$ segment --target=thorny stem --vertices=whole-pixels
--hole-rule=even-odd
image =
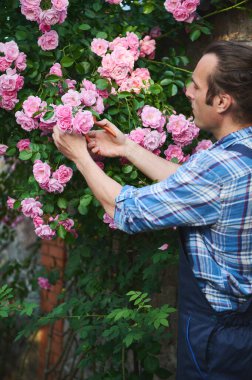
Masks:
[[[122,380],[126,380],[125,373],[125,349],[123,345],[122,347]]]
[[[151,63],[161,64],[172,68],[175,70],[176,70],[180,71],[185,72],[191,75],[192,73],[193,72],[186,69],[181,68],[167,63],[166,62],[151,60]]]
[[[219,10],[217,10],[206,15],[201,18],[204,19],[220,13],[221,13],[237,8],[241,5],[247,3],[248,3],[249,0],[244,0],[232,6]]]
[[[73,318],[77,318],[77,319],[93,317],[96,318],[94,317],[102,318],[106,317],[106,315],[92,314],[88,314],[86,315],[67,316],[60,316],[60,319],[64,319],[69,318],[67,319]],[[53,317],[40,317],[40,320],[44,320],[55,319],[55,317],[51,316]]]

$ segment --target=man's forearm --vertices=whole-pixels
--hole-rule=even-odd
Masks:
[[[82,174],[85,178],[88,185],[97,199],[102,205],[106,212],[113,218],[115,209],[115,199],[119,194],[121,192],[122,186],[111,178],[106,175],[98,166],[88,154],[84,156],[79,158],[75,163],[78,169]]]
[[[144,174],[149,178],[153,180],[161,181],[165,179],[176,172],[180,165],[173,163],[162,158],[156,155],[137,144],[129,139],[128,138],[125,147],[125,157]]]

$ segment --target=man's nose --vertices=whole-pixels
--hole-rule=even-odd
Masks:
[[[193,100],[194,99],[193,90],[192,92],[193,88],[192,83],[191,83],[186,87],[185,92],[186,97],[190,100]]]

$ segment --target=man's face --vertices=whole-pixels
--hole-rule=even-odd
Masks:
[[[213,105],[206,105],[206,96],[208,89],[208,77],[214,70],[218,62],[217,57],[213,54],[206,54],[201,58],[196,67],[193,73],[192,77],[192,81],[189,85],[186,90],[186,95],[191,102],[194,119],[195,124],[201,129],[210,131],[215,128],[218,116],[215,109],[215,103],[213,98]]]

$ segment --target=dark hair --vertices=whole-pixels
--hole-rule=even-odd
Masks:
[[[232,108],[233,118],[240,122],[244,122],[248,123],[252,122],[252,47],[245,43],[230,41],[217,41],[209,45],[204,52],[204,54],[216,54],[218,61],[215,71],[208,77],[208,91],[206,97],[206,104],[211,105],[214,97],[222,92],[225,92],[233,97],[236,103]]]

